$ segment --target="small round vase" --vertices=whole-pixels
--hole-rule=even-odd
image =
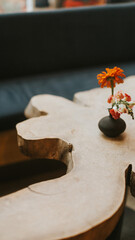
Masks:
[[[110,115],[111,116],[107,116],[101,119],[98,124],[99,128],[104,134],[105,135],[109,137],[116,137],[118,136],[125,131],[126,127],[126,124],[124,120],[120,118],[116,120]]]

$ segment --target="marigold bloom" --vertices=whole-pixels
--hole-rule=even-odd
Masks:
[[[111,109],[109,111],[113,118],[116,120],[119,118],[120,118],[120,114],[117,110]]]
[[[125,93],[125,100],[127,101],[131,101],[131,96]]]
[[[101,87],[102,88],[106,86],[106,87],[110,87],[111,88],[113,84],[113,87],[115,87],[117,82],[117,84],[123,83],[123,79],[121,78],[125,78],[125,74],[124,74],[122,69],[117,67],[115,67],[112,69],[106,68],[106,72],[104,71],[101,73],[97,75],[98,82]]]

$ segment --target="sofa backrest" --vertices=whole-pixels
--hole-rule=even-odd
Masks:
[[[121,4],[82,8],[53,10],[43,12],[39,12],[15,14],[10,14],[0,15],[0,79],[31,74],[35,74],[59,70],[68,69],[107,63],[118,61],[127,61],[135,59],[135,3],[131,3],[129,4]]]

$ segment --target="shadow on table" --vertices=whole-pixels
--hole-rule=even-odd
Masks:
[[[3,196],[16,191],[24,188],[30,185],[38,182],[45,181],[52,179],[58,178],[66,174],[67,168],[65,164],[59,161],[54,160],[40,159],[33,159],[35,160],[30,160],[18,163],[11,164],[9,165],[5,165],[0,167],[0,196]],[[121,217],[121,219],[111,235],[107,240],[135,240],[135,211],[132,210],[126,207],[125,210],[123,220]],[[122,232],[121,229],[121,224],[122,226]],[[121,233],[121,238],[120,235],[120,231]]]
[[[11,164],[9,165],[5,165],[0,167],[0,196],[3,196],[16,191],[24,188],[30,185],[38,182],[45,181],[52,179],[58,178],[66,174],[66,172],[67,168],[65,164],[59,161],[54,160],[40,159],[36,159],[34,160],[30,160],[18,163]]]

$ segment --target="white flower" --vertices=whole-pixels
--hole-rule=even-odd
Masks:
[[[114,104],[113,108],[116,112],[117,110],[117,106],[115,105]]]
[[[122,113],[128,113],[128,111],[124,104],[119,104],[119,112]]]

